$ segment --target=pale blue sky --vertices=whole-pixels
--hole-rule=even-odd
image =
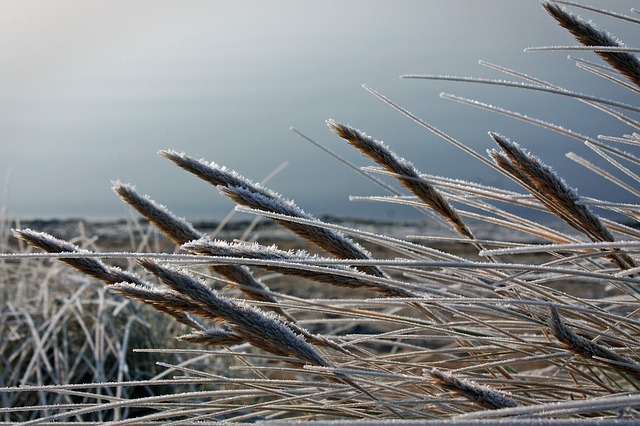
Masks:
[[[625,199],[626,195],[612,191],[613,187],[591,184],[591,175],[562,157],[567,150],[589,155],[577,142],[499,116],[442,100],[437,95],[444,91],[475,98],[561,124],[587,135],[630,133],[630,129],[575,102],[546,95],[452,83],[400,80],[398,75],[412,73],[447,74],[504,78],[476,63],[481,59],[521,70],[568,88],[634,102],[629,94],[577,69],[564,52],[523,53],[524,47],[574,43],[571,37],[544,13],[537,0],[395,1],[98,1],[47,1],[4,1],[0,21],[0,135],[3,149],[0,172],[10,196],[6,207],[12,216],[114,218],[124,216],[122,202],[111,192],[111,180],[122,179],[187,218],[221,218],[232,206],[218,192],[155,154],[159,149],[173,149],[223,164],[254,180],[260,180],[286,160],[290,164],[268,185],[312,213],[400,218],[415,216],[410,208],[349,202],[348,195],[379,195],[384,193],[288,131],[291,125],[360,165],[371,164],[330,133],[323,122],[328,118],[348,123],[385,142],[424,172],[500,185],[504,179],[380,103],[360,87],[364,83],[385,94],[435,126],[482,152],[493,146],[486,132],[499,131],[529,149],[555,168],[584,195]],[[578,12],[633,45],[636,27],[584,11]],[[636,1],[589,1],[627,13]]]

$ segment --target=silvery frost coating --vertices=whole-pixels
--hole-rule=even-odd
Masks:
[[[200,313],[211,316],[215,321],[218,317],[231,324],[233,331],[257,347],[263,348],[269,352],[284,355],[292,355],[301,360],[315,365],[324,366],[329,365],[315,349],[300,336],[296,334],[275,316],[257,309],[239,300],[232,300],[221,295],[185,273],[160,266],[150,260],[141,260],[140,264],[172,289],[188,297],[201,307]]]
[[[294,202],[283,197],[277,193],[252,182],[237,173],[217,164],[191,158],[184,154],[179,154],[173,151],[162,151],[161,154],[181,167],[208,182],[219,187],[220,192],[229,197],[236,202],[256,209],[276,212],[284,215],[314,220],[315,218],[296,206]],[[326,251],[336,256],[345,258],[364,259],[370,258],[367,251],[350,239],[339,233],[319,227],[304,225],[286,221],[277,221],[277,222]],[[378,276],[385,276],[382,271],[374,266],[362,268],[368,273]]]
[[[376,164],[361,166],[333,156],[392,195],[352,198],[408,205],[426,214],[428,223],[411,224],[411,232],[401,224],[337,223],[316,219],[287,198],[223,166],[174,151],[161,151],[161,155],[216,187],[220,193],[238,203],[237,210],[276,222],[307,240],[277,240],[281,245],[294,243],[299,250],[285,250],[259,237],[247,242],[249,231],[234,241],[216,240],[125,183],[114,182],[114,191],[175,244],[162,253],[92,252],[46,234],[27,229],[14,231],[16,237],[49,254],[14,253],[1,255],[4,269],[31,259],[51,267],[54,257],[84,273],[86,281],[46,268],[38,287],[46,311],[63,307],[51,317],[8,302],[0,311],[0,330],[9,330],[9,338],[0,339],[0,359],[15,361],[16,368],[0,369],[3,419],[40,423],[83,421],[202,423],[345,421],[385,424],[401,420],[447,424],[563,424],[597,420],[598,424],[636,424],[640,418],[640,324],[638,318],[640,222],[638,155],[640,124],[632,113],[640,112],[637,106],[569,90],[523,72],[481,61],[490,71],[509,75],[508,80],[426,75],[405,76],[422,85],[438,80],[542,92],[597,109],[629,130],[628,134],[598,135],[582,132],[492,104],[446,93],[442,98],[514,118],[578,142],[610,171],[573,152],[566,156],[626,191],[632,198],[623,202],[600,200],[579,193],[536,154],[535,139],[513,136],[521,145],[493,130],[488,135],[498,146],[481,154],[365,84],[365,90],[433,135],[463,151],[495,172],[516,182],[520,189],[508,189],[420,172],[414,164],[362,131],[329,119],[329,129]],[[606,82],[603,91],[614,84],[638,94],[640,78],[635,51],[625,48],[615,38],[566,12],[559,4],[582,7],[571,2],[543,3],[544,10],[608,63],[604,66],[588,59],[571,58],[579,68]],[[122,377],[138,370],[125,363],[128,342],[91,339],[124,323],[126,333],[170,330],[182,346],[158,349],[173,342],[155,341],[150,351],[168,357],[158,361],[167,370],[152,379]],[[161,312],[146,323],[139,306],[101,294],[94,303],[81,290],[94,287],[97,278],[112,292],[149,305]],[[118,376],[95,383],[52,383],[80,370],[102,375],[116,359]],[[69,299],[50,303],[47,282],[63,279],[66,290],[77,283],[83,284]],[[166,394],[126,399],[121,390],[166,389]],[[640,19],[585,7],[591,13],[637,25]],[[520,214],[522,210],[547,213],[560,220],[545,222]],[[82,318],[81,311],[96,319],[68,328],[66,318]],[[76,367],[102,352],[110,354],[86,369]],[[125,259],[137,275],[108,264]],[[33,271],[17,269],[2,277],[30,277]],[[69,348],[88,348],[69,365]],[[408,193],[401,192],[385,181],[397,179]],[[40,362],[44,366],[33,375],[28,368]]]

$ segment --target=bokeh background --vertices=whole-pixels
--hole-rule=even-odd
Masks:
[[[479,59],[524,71],[565,88],[633,103],[637,96],[576,68],[565,52],[522,52],[529,46],[578,44],[546,14],[537,0],[375,1],[154,1],[3,0],[0,23],[0,177],[4,182],[3,210],[12,217],[112,219],[125,216],[123,204],[111,191],[111,180],[118,179],[135,184],[137,189],[189,219],[218,219],[233,207],[211,187],[157,155],[159,149],[173,149],[223,164],[258,182],[285,161],[288,165],[268,184],[311,213],[386,219],[414,218],[416,213],[408,207],[348,201],[349,195],[384,195],[382,191],[289,131],[290,125],[360,166],[371,164],[325,128],[327,117],[350,124],[385,142],[424,172],[502,186],[507,180],[389,108],[360,87],[366,83],[445,132],[481,152],[493,147],[487,131],[498,131],[537,154],[584,195],[630,202],[630,197],[564,157],[571,150],[605,166],[578,142],[517,121],[438,98],[441,91],[469,97],[562,125],[587,135],[621,135],[633,131],[623,124],[573,100],[512,89],[456,83],[398,79],[401,74],[441,74],[512,79],[477,64]],[[632,45],[637,41],[637,26],[583,10],[569,8]],[[636,1],[592,1],[588,3],[627,13]],[[586,58],[596,57],[588,52],[571,53]]]

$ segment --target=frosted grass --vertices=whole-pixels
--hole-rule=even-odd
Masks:
[[[429,424],[579,424],[595,419],[601,424],[636,424],[640,418],[640,320],[637,313],[640,300],[640,211],[636,184],[640,180],[637,123],[633,116],[640,108],[562,88],[515,70],[481,61],[488,69],[526,81],[423,75],[402,76],[418,80],[444,80],[539,91],[583,101],[633,129],[626,135],[591,135],[569,130],[557,124],[453,94],[441,94],[443,99],[501,114],[584,143],[607,169],[569,152],[568,157],[630,193],[630,201],[612,202],[583,196],[535,154],[535,147],[524,147],[493,130],[487,134],[498,146],[482,155],[368,86],[363,89],[416,124],[520,185],[517,191],[420,172],[410,161],[394,153],[393,141],[382,143],[354,128],[329,119],[328,128],[378,165],[360,167],[294,129],[298,135],[389,194],[353,197],[353,201],[396,203],[421,209],[427,220],[446,225],[440,234],[412,230],[412,235],[387,235],[376,229],[318,219],[287,198],[219,164],[168,149],[159,154],[213,186],[211,190],[238,203],[234,210],[256,216],[252,224],[234,240],[218,238],[230,215],[209,235],[126,183],[114,182],[114,191],[172,243],[166,251],[153,250],[139,242],[137,250],[105,251],[65,241],[40,231],[14,228],[19,247],[7,235],[0,261],[9,282],[20,283],[2,311],[0,359],[14,364],[0,372],[1,415],[6,423],[169,424],[251,423],[282,424],[353,422],[360,424],[387,424],[404,420]],[[553,3],[543,2],[543,8],[609,65],[579,59],[573,70],[590,72],[605,83],[637,92],[635,48],[621,47],[615,39]],[[157,371],[145,378],[128,375],[127,349],[140,321],[138,312],[122,325],[124,341],[106,332],[110,320],[132,307],[154,314],[150,330],[166,328],[182,346],[170,345],[166,336],[134,353],[154,355]],[[86,346],[100,357],[93,369],[101,373],[64,382],[60,373],[76,369],[69,345],[77,344],[71,335],[92,336]],[[259,221],[272,221],[296,235],[295,250],[282,248],[252,237]],[[556,2],[632,25],[640,19],[567,1]],[[30,311],[25,287],[36,281],[42,312]],[[49,293],[49,285],[58,278],[66,283],[65,302]],[[111,358],[105,347],[113,348],[118,368],[114,377],[102,373]],[[133,222],[131,236],[147,242],[151,231]],[[100,280],[98,297],[91,301],[82,295]],[[81,318],[77,327],[66,335],[65,317]],[[524,212],[544,212],[557,221],[538,221]],[[79,271],[79,275],[62,268],[55,259]],[[31,336],[16,340],[13,329]],[[491,230],[490,237],[475,237],[481,230]],[[38,273],[28,268],[28,262],[38,262]],[[389,181],[398,181],[408,193],[395,188]],[[135,392],[140,389],[157,390],[143,395]],[[616,143],[626,144],[630,152],[619,149]],[[95,324],[81,316],[96,316]],[[47,253],[33,253],[32,246]]]

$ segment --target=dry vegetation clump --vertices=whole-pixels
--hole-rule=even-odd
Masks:
[[[17,247],[13,241],[6,239],[2,242],[3,252],[21,252],[21,258],[2,260],[1,272],[2,290],[0,297],[0,381],[3,386],[22,388],[73,385],[88,383],[107,383],[144,381],[162,376],[165,370],[156,363],[167,358],[154,353],[137,352],[131,353],[132,349],[157,348],[159,342],[174,348],[179,347],[171,337],[178,331],[178,327],[158,313],[140,306],[125,298],[116,296],[93,278],[79,274],[52,259],[36,259],[28,257],[33,251],[21,242]],[[102,395],[105,400],[146,397],[166,392],[175,392],[170,385],[148,386],[144,384],[136,387],[94,386],[90,388],[90,396],[85,396],[85,387],[79,386],[75,390],[44,392],[5,392],[1,393],[3,412],[2,421],[32,420],[50,411],[49,407],[93,403],[97,395]],[[133,406],[96,414],[91,418],[98,421],[128,417],[139,411]],[[80,228],[74,242],[84,247],[94,246],[96,242],[87,237]],[[179,361],[183,358],[178,353],[173,359]],[[32,406],[40,406],[40,410],[33,410]]]
[[[638,261],[640,204],[601,201],[582,196],[541,160],[508,137],[491,131],[496,147],[485,156],[471,150],[372,89],[365,88],[383,102],[517,183],[521,192],[425,174],[385,144],[348,125],[328,119],[329,129],[378,164],[358,171],[386,188],[392,195],[372,199],[411,205],[450,228],[450,238],[425,235],[397,238],[317,219],[288,199],[226,167],[174,151],[163,151],[159,154],[208,183],[238,204],[237,209],[276,222],[307,242],[296,251],[244,239],[229,241],[199,230],[126,183],[114,182],[114,192],[178,246],[180,252],[107,252],[79,246],[32,229],[15,229],[12,235],[47,254],[4,254],[3,281],[21,287],[3,301],[1,413],[6,421],[32,420],[41,423],[116,420],[117,424],[169,422],[173,424],[356,420],[373,424],[402,419],[457,423],[563,424],[597,419],[612,424],[640,422],[640,286]],[[490,66],[526,83],[434,76],[403,76],[416,79],[454,80],[512,86],[570,96],[615,117],[632,128],[630,135],[588,137],[517,113],[451,95],[445,97],[521,119],[581,141],[613,167],[609,173],[574,155],[570,157],[636,196],[638,157],[616,145],[634,149],[640,144],[635,106],[571,92],[516,71]],[[563,9],[560,2],[542,4],[546,11],[581,42],[603,58],[608,66],[577,59],[578,66],[637,93],[640,69],[634,50]],[[124,355],[128,348],[154,347],[164,374],[150,378],[154,367],[130,362]],[[563,222],[564,228],[537,222],[517,212],[525,209],[550,213]],[[167,348],[167,324],[176,324],[175,333],[186,349]],[[504,238],[482,239],[477,231],[487,225],[502,229]],[[406,192],[397,191],[373,175],[377,173],[397,178]],[[52,257],[85,274],[78,276],[49,262]],[[636,18],[590,9],[596,13],[640,24]],[[35,300],[24,286],[35,281],[41,284]],[[48,285],[53,280],[64,283],[65,297]],[[141,309],[131,299],[153,307],[160,314]]]

